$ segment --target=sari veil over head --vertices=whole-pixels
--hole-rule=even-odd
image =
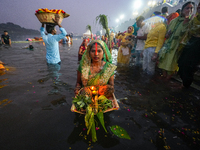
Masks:
[[[91,41],[87,48],[87,49],[84,54],[81,61],[80,62],[79,69],[82,75],[81,74],[81,78],[83,86],[88,86],[92,84],[95,85],[95,84],[104,85],[106,84],[108,79],[109,79],[111,74],[113,74],[113,73],[116,68],[116,66],[112,64],[112,57],[110,52],[105,42],[104,42],[100,40],[94,40],[92,41]],[[92,80],[89,79],[90,68],[92,60],[90,56],[90,51],[95,42],[96,43],[99,45],[100,45],[103,50],[103,61],[107,62],[106,63],[101,72],[94,76]],[[96,82],[98,79],[98,83]]]

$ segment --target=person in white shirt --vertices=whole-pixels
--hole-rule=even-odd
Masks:
[[[138,17],[136,22],[138,27],[139,27],[139,29],[137,33],[137,36],[135,36],[136,42],[137,40],[136,45],[137,43],[135,51],[136,55],[136,60],[135,65],[138,66],[142,65],[141,57],[141,53],[144,49],[145,41],[147,38],[148,30],[147,25],[146,27],[144,22],[143,22],[145,18],[142,16],[140,16]]]

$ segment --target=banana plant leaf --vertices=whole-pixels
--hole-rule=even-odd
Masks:
[[[99,112],[96,114],[99,120],[105,131],[107,134],[107,131],[105,127],[104,121],[104,117],[103,112]]]
[[[111,131],[117,136],[120,138],[130,139],[129,140],[131,139],[126,130],[121,127],[117,125],[114,125],[110,127]]]
[[[92,138],[92,142],[96,142],[97,140],[96,134],[95,123],[93,123],[91,129]]]

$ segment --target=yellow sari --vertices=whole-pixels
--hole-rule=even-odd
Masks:
[[[117,61],[119,63],[125,64],[129,64],[131,53],[131,49],[126,45],[131,44],[132,44],[131,41],[129,41],[125,39],[127,36],[131,36],[133,34],[134,30],[133,28],[133,31],[130,33],[126,32],[124,36],[122,35],[118,36],[117,34],[116,37],[117,39],[121,39],[121,42],[125,43],[119,47]]]

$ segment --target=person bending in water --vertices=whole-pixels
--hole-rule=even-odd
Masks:
[[[10,36],[9,36],[7,31],[5,29],[4,34],[2,34],[1,38],[2,44],[5,44],[11,46],[11,40]]]
[[[59,51],[59,41],[64,38],[67,34],[66,30],[63,28],[62,27],[60,23],[59,25],[59,18],[57,17],[54,19],[53,20],[55,24],[46,24],[46,30],[48,34],[47,35],[45,34],[44,23],[42,23],[42,27],[40,28],[40,32],[46,47],[46,56],[47,64],[60,64],[61,62]],[[56,31],[57,32],[55,28],[56,25],[58,25],[60,29],[61,33],[61,34],[56,35]]]

